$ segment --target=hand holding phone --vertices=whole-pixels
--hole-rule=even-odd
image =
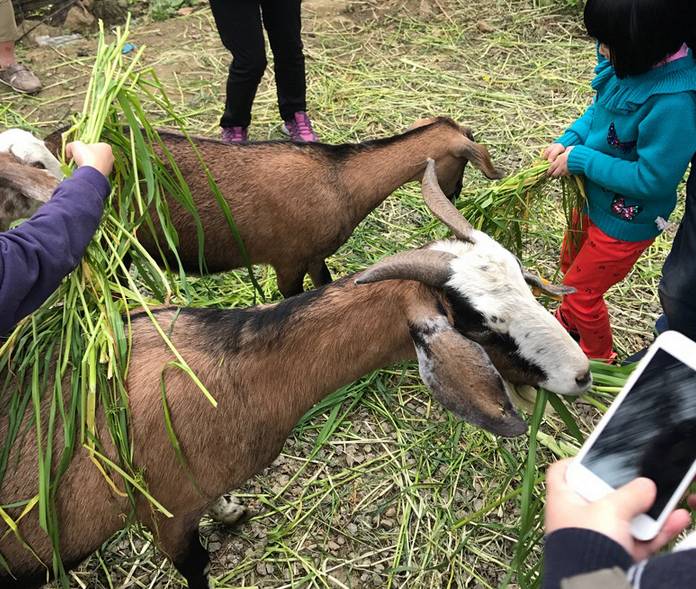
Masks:
[[[642,485],[646,494],[651,483],[633,480],[643,476],[653,481],[649,497],[637,512],[639,501],[629,503],[632,514],[629,529],[634,538],[645,541],[660,538],[675,507],[696,475],[696,344],[677,332],[666,332],[658,338],[576,457],[568,466],[565,476],[569,486],[588,501],[600,502],[618,493],[621,501],[624,485]],[[632,497],[639,491],[628,492]],[[624,509],[620,515],[628,517]]]
[[[547,495],[545,515],[545,528],[546,534],[565,528],[575,528],[588,529],[604,535],[618,543],[637,561],[645,559],[658,551],[681,533],[691,523],[689,512],[682,509],[672,512],[655,538],[648,542],[640,541],[634,538],[630,527],[635,517],[648,511],[654,502],[656,495],[656,485],[648,479],[642,478],[635,479],[617,490],[594,502],[590,502],[579,495],[566,481],[566,471],[573,460],[563,460],[550,466],[547,472]],[[689,499],[690,506],[696,510],[696,494]]]

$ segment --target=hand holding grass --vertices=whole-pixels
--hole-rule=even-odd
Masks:
[[[551,163],[548,174],[555,178],[571,175],[568,169],[568,157],[574,146],[569,147],[564,149],[564,151],[556,156],[552,162],[549,157]],[[561,144],[555,144],[553,147]],[[554,147],[553,154],[556,151]]]
[[[542,156],[545,159],[550,163],[553,163],[559,155],[560,155],[566,150],[565,146],[559,143],[552,143],[543,151]]]
[[[669,516],[660,532],[652,541],[646,542],[636,540],[631,534],[630,528],[631,520],[636,516],[649,510],[656,498],[656,484],[647,478],[636,479],[598,501],[590,502],[582,498],[566,483],[565,476],[570,460],[563,460],[550,466],[547,472],[547,499],[545,515],[545,529],[547,535],[564,528],[578,528],[591,530],[604,535],[618,543],[637,561],[645,559],[657,552],[682,532],[691,522],[688,511],[681,509],[676,510]],[[692,495],[688,501],[690,506],[696,510],[696,495]]]
[[[101,143],[87,144],[80,141],[74,141],[66,146],[66,156],[74,161],[78,167],[89,166],[94,168],[100,172],[107,178],[113,169],[114,158],[111,146],[105,143]]]

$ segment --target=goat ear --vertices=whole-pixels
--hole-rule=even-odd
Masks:
[[[497,169],[493,163],[487,148],[480,144],[473,141],[473,136],[470,129],[464,129],[454,153],[456,157],[464,158],[470,162],[478,169],[489,179],[499,179],[504,177],[504,173]]]
[[[554,299],[560,300],[563,296],[575,293],[577,291],[574,287],[563,285],[555,285],[540,277],[525,271],[523,273],[525,281],[531,286],[535,294],[542,293]]]
[[[512,437],[524,434],[528,426],[516,412],[509,397],[504,381],[481,346],[465,338],[451,326],[443,315],[411,324],[411,336],[416,349],[421,378],[432,391],[434,398],[458,417],[498,435]]]
[[[407,127],[406,131],[410,131],[415,129],[429,125],[435,122],[438,119],[435,117],[425,117],[427,118],[422,118],[415,121]]]
[[[399,253],[384,259],[361,273],[355,280],[356,285],[394,279],[401,280],[415,280],[436,288],[442,288],[451,275],[450,262],[455,256],[449,253],[430,249],[418,249]]]

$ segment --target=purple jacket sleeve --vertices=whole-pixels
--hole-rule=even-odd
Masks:
[[[59,184],[50,200],[45,204],[28,220],[17,228],[0,234],[0,335],[6,334],[18,321],[38,308],[58,286],[63,278],[77,266],[101,219],[105,199],[110,189],[108,180],[96,169],[87,166],[77,169],[72,177]]]

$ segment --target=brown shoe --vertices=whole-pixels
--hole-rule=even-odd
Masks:
[[[17,92],[28,94],[33,94],[39,92],[42,87],[41,82],[35,74],[25,66],[21,64],[14,64],[0,69],[0,82],[5,84]]]

